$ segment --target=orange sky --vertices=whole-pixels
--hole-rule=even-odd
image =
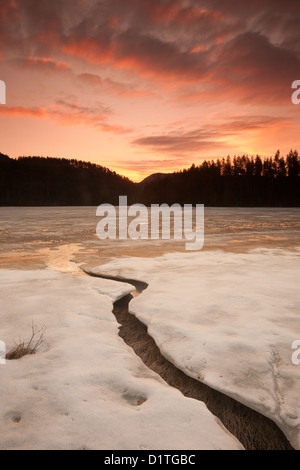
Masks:
[[[137,181],[154,172],[169,172],[199,163],[205,158],[214,158],[246,153],[273,156],[278,148],[285,155],[291,148],[300,150],[300,107],[291,103],[292,82],[300,77],[300,28],[299,5],[297,1],[265,0],[250,2],[211,0],[82,0],[51,2],[44,0],[7,0],[0,4],[0,79],[5,81],[7,89],[6,105],[0,105],[1,152],[13,157],[29,155],[75,158],[102,164]]]

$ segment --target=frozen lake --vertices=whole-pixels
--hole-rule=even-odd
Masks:
[[[117,336],[117,324],[111,313],[113,300],[131,291],[130,285],[84,276],[80,266],[96,273],[136,279],[149,283],[146,291],[130,302],[129,310],[148,327],[148,331],[165,357],[186,374],[226,394],[275,421],[296,449],[300,449],[300,366],[292,362],[292,341],[300,339],[299,311],[300,307],[299,281],[300,271],[300,209],[205,208],[205,238],[203,250],[185,252],[185,241],[165,240],[99,240],[96,234],[97,219],[95,207],[0,208],[0,285],[1,339],[8,344],[34,320],[48,325],[47,342],[44,350],[34,358],[1,368],[4,373],[1,390],[0,417],[9,422],[8,416],[24,416],[24,424],[17,429],[9,423],[6,441],[0,442],[0,448],[31,448],[43,448],[74,447],[136,448],[136,442],[143,448],[178,448],[184,441],[186,448],[239,448],[239,444],[214,420],[201,401],[194,402],[174,393],[140,364],[139,360]],[[51,415],[56,423],[46,437],[42,432],[45,412]],[[157,441],[151,429],[161,425],[161,418],[164,422],[164,440]],[[43,391],[43,399],[39,403],[40,411],[31,410],[39,386]],[[186,439],[179,444],[175,434],[169,431],[179,426]],[[102,431],[102,420],[110,423],[111,440]],[[65,423],[69,426],[60,443],[56,439]],[[177,417],[170,417],[169,403],[181,412]],[[96,408],[98,413],[94,425],[94,433],[90,436],[89,429]],[[120,437],[119,429],[121,421],[126,426],[125,439]],[[102,389],[105,399],[99,404],[98,386]],[[84,351],[75,361],[71,352]],[[30,377],[24,382],[24,364]],[[33,415],[35,434],[23,432],[33,428]],[[73,416],[79,425],[74,429]],[[89,406],[81,404],[89,399]]]
[[[171,252],[185,252],[185,245],[183,241],[169,240],[99,240],[96,234],[96,226],[100,219],[96,215],[96,207],[54,207],[32,208],[2,208],[0,210],[0,264],[5,267],[22,267],[39,268],[45,266],[48,262],[52,263],[59,262],[60,266],[67,265],[70,258],[77,262],[92,265],[98,265],[115,257],[126,256],[141,256],[152,257]],[[291,250],[300,245],[299,235],[300,231],[300,209],[296,208],[205,208],[205,218],[204,222],[205,238],[203,250],[222,250],[232,252],[247,252],[252,249],[260,247],[273,248],[283,248]]]

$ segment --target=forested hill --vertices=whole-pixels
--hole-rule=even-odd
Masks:
[[[0,206],[17,206],[88,205],[98,205],[102,203],[118,204],[118,196],[124,194],[131,195],[134,189],[134,183],[102,166],[83,161],[54,158],[28,157],[20,157],[16,159],[11,159],[0,153]]]
[[[300,161],[298,151],[291,151],[284,159],[278,150],[273,158],[261,159],[258,155],[254,158],[245,156],[212,161],[205,161],[199,166],[192,165],[189,169],[167,175],[162,178],[156,179],[142,186],[139,199],[146,204],[155,203],[164,203],[171,204],[176,202],[180,204],[191,204],[202,203],[208,206],[225,206],[268,207],[272,206],[285,207],[300,207]]]
[[[118,204],[119,195],[128,195],[128,205],[137,202],[149,205],[153,203],[182,204],[191,204],[202,203],[207,206],[300,207],[300,159],[297,151],[291,150],[285,158],[278,152],[272,157],[264,159],[258,156],[250,158],[246,156],[206,161],[198,166],[193,165],[188,169],[168,174],[157,174],[147,178],[141,183],[135,183],[102,166],[76,160],[34,157],[22,157],[12,159],[0,153],[0,205],[9,206],[96,205],[104,203]]]

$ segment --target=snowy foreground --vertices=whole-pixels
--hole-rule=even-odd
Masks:
[[[37,354],[10,361],[0,367],[0,416],[1,426],[0,449],[242,449],[241,445],[207,409],[203,403],[183,396],[180,392],[170,387],[154,373],[149,371],[118,335],[118,325],[112,313],[112,301],[131,291],[132,286],[111,281],[48,270],[21,270],[1,269],[0,274],[0,308],[1,322],[0,339],[10,349],[18,339],[26,340],[30,338],[32,321],[39,327],[46,326],[45,340]],[[225,359],[224,349],[238,345],[242,352],[239,356],[250,362],[254,359],[239,339],[230,341],[223,327],[210,333],[210,337],[198,330],[206,327],[201,315],[205,309],[205,298],[199,294],[202,278],[197,276],[197,289],[193,296],[192,261],[182,268],[177,257],[164,260],[148,260],[154,265],[144,263],[144,270],[138,270],[138,260],[132,260],[133,275],[151,280],[151,287],[136,300],[134,309],[141,312],[142,320],[153,323],[151,330],[164,352],[184,369],[201,370],[204,376],[218,382],[221,387],[229,388],[229,377],[222,383],[216,370],[216,362],[220,362],[226,376],[232,364],[230,355]],[[207,346],[207,367],[204,367],[204,357],[201,351],[205,344],[204,337],[209,345],[218,339],[212,350]],[[214,313],[207,327],[218,325],[221,314],[212,306]],[[295,380],[289,380],[287,398],[294,396]],[[160,265],[164,267],[164,276],[169,275],[161,283]],[[237,335],[232,322],[227,328]],[[241,386],[248,382],[241,376]],[[267,400],[272,408],[273,403],[270,396]],[[279,321],[273,326],[282,329]],[[249,338],[253,339],[253,331],[249,331]],[[297,403],[295,396],[291,408]],[[262,389],[259,396],[267,393]],[[181,312],[178,305],[185,306]],[[257,331],[257,322],[252,327]],[[166,339],[169,344],[161,345]]]
[[[300,291],[299,287],[300,269],[300,250],[296,249],[292,252],[275,249],[257,249],[245,254],[216,251],[207,251],[192,253],[167,254],[158,258],[126,258],[115,260],[93,271],[145,281],[150,285],[140,296],[131,301],[129,308],[148,328],[148,332],[154,339],[164,356],[187,374],[236,399],[275,421],[296,449],[300,449],[300,365],[292,364],[292,342],[300,339]]]

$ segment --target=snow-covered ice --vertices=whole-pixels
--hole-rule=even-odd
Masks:
[[[237,399],[273,419],[287,435],[295,447],[299,448],[299,382],[300,366],[292,364],[292,341],[300,339],[299,316],[299,249],[300,208],[205,208],[205,246],[201,252],[185,253],[183,243],[170,240],[99,240],[96,235],[96,207],[48,208],[0,208],[0,265],[7,270],[0,270],[0,341],[6,341],[8,349],[18,337],[26,339],[30,336],[32,319],[39,326],[47,325],[44,344],[38,354],[0,365],[0,421],[2,425],[0,448],[174,448],[240,448],[236,440],[223,429],[202,403],[187,399],[169,387],[156,375],[148,370],[118,336],[118,327],[112,312],[112,301],[127,293],[133,287],[80,275],[80,266],[108,274],[140,279],[149,283],[149,287],[130,303],[130,308],[149,328],[149,332],[165,356],[188,374]]]
[[[5,365],[0,365],[0,416],[1,426],[0,449],[188,449],[242,449],[241,445],[208,410],[202,402],[185,397],[178,391],[170,387],[156,374],[148,369],[118,335],[118,325],[112,313],[112,302],[133,289],[131,285],[51,270],[23,270],[1,269],[0,274],[0,315],[1,321],[0,338],[9,349],[20,336],[22,340],[29,339],[32,322],[39,327],[46,326],[45,339],[40,350],[34,355],[26,356],[19,360],[7,360]]]
[[[295,248],[291,251],[280,249],[255,249],[247,253],[233,253],[221,251],[206,251],[191,253],[174,253],[155,258],[133,258],[117,259],[92,270],[98,273],[108,273],[117,276],[145,281],[150,285],[141,295],[131,301],[129,308],[148,328],[148,332],[154,339],[164,356],[187,374],[236,399],[270,418],[278,424],[295,448],[300,449],[300,367],[292,363],[292,342],[300,337],[300,292],[299,288],[300,268],[300,249]]]

